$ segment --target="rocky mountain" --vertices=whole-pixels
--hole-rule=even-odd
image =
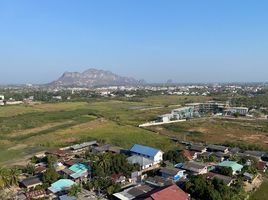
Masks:
[[[79,72],[65,72],[58,80],[54,81],[48,85],[55,86],[75,86],[86,87],[105,86],[109,86],[122,85],[126,86],[133,85],[137,85],[141,82],[132,78],[120,76],[109,71],[100,70],[92,68],[81,73]]]

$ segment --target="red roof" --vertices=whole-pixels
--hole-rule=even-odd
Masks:
[[[146,198],[146,200],[187,200],[189,199],[189,195],[182,190],[176,185],[172,185],[168,187],[152,194],[151,193],[150,197]]]
[[[257,169],[260,170],[265,170],[267,167],[266,162],[260,161],[257,163]]]
[[[189,150],[185,150],[185,148],[182,152],[183,156],[187,158],[188,160],[192,160],[192,157],[194,156],[192,156],[190,151]]]
[[[34,190],[36,191],[26,192],[25,194],[27,198],[34,198],[38,197],[43,196],[46,194],[45,190]]]

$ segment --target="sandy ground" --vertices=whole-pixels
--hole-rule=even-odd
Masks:
[[[253,183],[250,183],[246,182],[244,188],[246,192],[250,192],[254,190],[255,190],[261,186],[263,180],[261,175],[259,175],[251,182]]]

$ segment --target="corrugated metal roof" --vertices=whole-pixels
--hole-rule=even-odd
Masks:
[[[137,144],[135,144],[135,146],[134,144],[130,150],[132,152],[140,154],[145,155],[152,157],[154,157],[160,150],[161,152],[161,150],[150,147]]]

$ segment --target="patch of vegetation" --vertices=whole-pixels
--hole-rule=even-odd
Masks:
[[[243,183],[239,182],[236,186],[229,187],[221,181],[217,179],[209,180],[206,179],[202,176],[193,176],[188,179],[190,180],[186,182],[185,189],[188,193],[190,193],[192,198],[196,200],[205,200],[203,199],[210,200],[244,200],[246,196],[246,195],[243,189]]]

